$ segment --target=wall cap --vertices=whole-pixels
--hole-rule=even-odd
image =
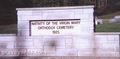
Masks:
[[[0,36],[16,36],[16,34],[0,34]]]
[[[120,35],[120,32],[96,32],[93,34],[98,35],[107,35],[105,34],[112,35]]]
[[[60,9],[58,10],[67,9],[83,9],[90,8],[94,8],[94,5],[91,5],[87,6],[68,6],[64,7],[66,6],[62,7],[42,7],[30,8],[16,8],[16,10],[22,10],[20,11],[25,10],[56,10]]]

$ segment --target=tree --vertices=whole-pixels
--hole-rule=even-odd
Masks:
[[[17,14],[16,16],[17,12],[16,14],[16,8],[21,7],[31,7],[32,5],[31,0],[1,0],[0,3],[0,25],[6,25],[13,24],[17,23]]]
[[[0,3],[0,14],[1,12],[0,17],[0,24],[8,24],[15,23],[16,23],[17,18],[16,17],[17,12],[16,14],[16,8],[31,7],[52,7],[67,6],[75,6],[90,5],[94,5],[95,4],[98,9],[97,10],[95,9],[98,15],[108,14],[109,13],[115,11],[119,11],[120,9],[120,0],[1,0]],[[11,23],[10,22],[6,23],[9,19],[11,22]]]
[[[51,7],[60,6],[62,2],[62,0],[32,0],[32,2],[33,6],[40,7]]]

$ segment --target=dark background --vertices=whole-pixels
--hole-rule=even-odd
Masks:
[[[17,24],[17,13],[16,8],[25,8],[40,7],[52,7],[67,6],[76,6],[91,5],[95,5],[95,14],[96,16],[100,16],[108,14],[115,12],[120,11],[120,0],[0,0],[0,25],[6,25],[13,24]]]

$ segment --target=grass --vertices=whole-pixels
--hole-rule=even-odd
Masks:
[[[111,13],[106,15],[98,16],[98,19],[103,19],[103,24],[100,24],[96,26],[95,31],[98,32],[120,32],[120,22],[113,23],[109,23],[109,19],[110,19],[117,15],[120,15],[120,11],[116,11],[118,12]]]
[[[103,19],[103,24],[101,24],[97,25],[95,31],[98,32],[120,32],[120,22],[113,23],[109,23],[109,19]]]
[[[13,34],[17,33],[17,28],[16,24],[12,24],[14,25],[10,25],[0,26],[0,34]]]

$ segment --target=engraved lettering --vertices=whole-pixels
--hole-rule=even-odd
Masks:
[[[39,26],[38,29],[39,30],[45,29],[50,30],[51,29],[55,29],[55,26]]]
[[[61,22],[58,23],[64,25],[70,24],[70,22],[66,21],[63,22],[62,20]]]
[[[53,34],[59,34],[59,31],[52,31]]]
[[[75,27],[73,26],[57,26],[57,29],[73,29]]]
[[[58,25],[58,22],[52,22],[52,25]]]
[[[31,25],[44,25],[46,23],[44,22],[32,22]]]
[[[58,21],[31,21],[31,35],[56,35],[56,34],[65,35],[69,33],[73,35],[80,35],[81,31],[78,31],[78,30],[80,30],[80,20],[66,20],[66,21],[63,21],[63,20],[58,20]],[[42,33],[43,31],[46,31],[46,32]],[[74,31],[74,33],[72,31]],[[78,32],[77,31],[78,31]]]
[[[72,21],[71,24],[80,24],[80,21]]]

